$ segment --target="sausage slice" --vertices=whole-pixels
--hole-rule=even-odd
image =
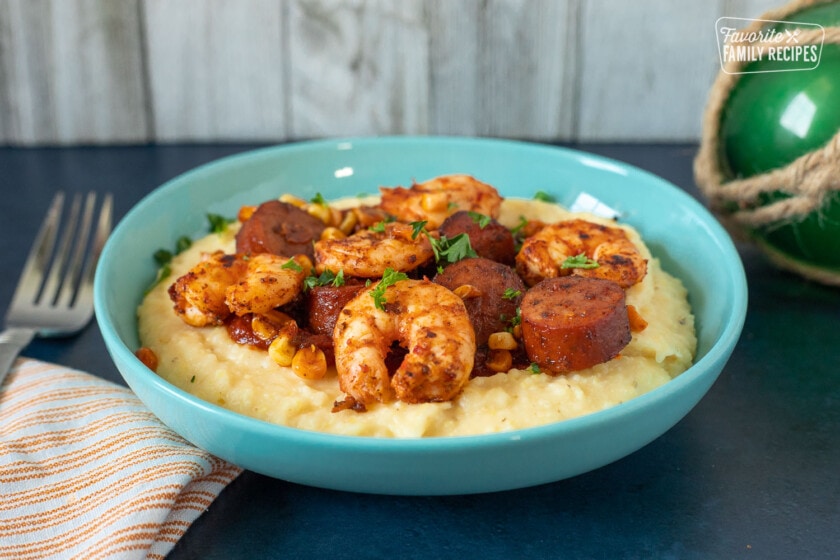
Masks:
[[[485,258],[467,258],[450,265],[434,278],[434,282],[454,291],[462,286],[468,285],[478,289],[476,294],[464,297],[464,303],[475,332],[477,345],[486,344],[490,335],[495,332],[503,331],[510,325],[509,320],[516,316],[516,309],[525,290],[524,283],[511,267]]]
[[[313,287],[307,292],[306,306],[309,328],[316,334],[332,336],[335,324],[339,313],[347,303],[357,295],[366,285],[362,282],[349,282],[342,286],[319,286]]]
[[[553,375],[585,369],[612,359],[630,342],[631,335],[624,290],[615,282],[594,278],[568,276],[543,280],[527,292],[521,302],[521,323],[524,346],[530,360],[538,365],[543,372]]]
[[[313,243],[319,239],[326,226],[323,222],[293,205],[276,200],[271,200],[261,204],[248,220],[244,222],[236,237],[236,248],[238,253],[248,254],[269,253],[289,257],[299,254],[304,254],[313,259],[314,255]]]
[[[466,233],[469,237],[471,246],[479,256],[508,265],[513,265],[515,256],[515,245],[513,236],[509,230],[494,219],[487,217],[487,223],[481,224],[474,219],[470,212],[461,210],[451,215],[440,225],[439,232],[450,239],[462,233]]]

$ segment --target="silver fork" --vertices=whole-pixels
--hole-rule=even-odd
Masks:
[[[55,196],[40,229],[26,262],[5,319],[5,330],[0,333],[0,384],[8,373],[17,355],[37,336],[44,337],[73,335],[88,324],[93,314],[93,278],[97,260],[111,229],[112,197],[108,193],[102,202],[98,218],[94,224],[96,193],[88,193],[82,204],[82,195],[74,195],[60,241],[56,247],[62,217],[65,195],[59,191]]]

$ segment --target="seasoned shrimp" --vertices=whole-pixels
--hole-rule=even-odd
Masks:
[[[356,401],[365,404],[390,401],[395,398],[410,403],[447,401],[457,396],[469,379],[473,366],[476,347],[474,332],[462,300],[448,289],[427,280],[403,280],[387,287],[384,292],[386,302],[381,310],[368,289],[363,290],[342,309],[336,324],[333,336],[335,359],[340,388]],[[408,350],[405,359],[391,378],[385,360],[394,341]]]
[[[415,269],[434,258],[434,252],[426,235],[417,235],[411,225],[395,222],[386,224],[382,222],[379,228],[362,230],[348,237],[339,239],[324,239],[315,243],[316,272],[320,273],[326,270],[337,272],[343,269],[345,275],[366,278],[380,278],[387,268],[402,272],[407,272]]]
[[[249,313],[263,314],[290,301],[301,291],[303,280],[312,268],[311,261],[305,255],[299,255],[291,259],[267,253],[246,257],[240,254],[225,254],[219,251],[209,255],[172,284],[168,291],[176,312],[188,325],[199,327],[222,324],[231,314],[242,315]]]
[[[273,309],[290,302],[301,292],[304,280],[311,271],[312,264],[308,257],[301,254],[291,259],[268,253],[259,253],[249,257],[246,271],[239,281],[227,288],[225,301],[230,310],[235,314],[240,316],[247,313],[264,314]]]
[[[581,219],[573,219],[547,225],[531,237],[526,238],[516,258],[516,270],[530,287],[544,279],[571,274],[612,280],[626,289],[642,280],[647,273],[647,261],[621,228],[607,226]],[[571,264],[569,260],[582,255],[588,262]]]
[[[238,255],[224,254],[221,250],[209,255],[173,283],[168,290],[169,295],[174,304],[175,311],[187,324],[197,327],[221,324],[231,313],[226,303],[226,290],[242,276],[247,268],[247,262]]]
[[[495,188],[468,175],[445,175],[420,183],[414,183],[409,190],[403,187],[387,188],[379,188],[382,194],[380,207],[403,222],[426,221],[426,227],[430,230],[437,229],[448,216],[460,210],[471,211],[497,218],[499,214],[502,198]]]

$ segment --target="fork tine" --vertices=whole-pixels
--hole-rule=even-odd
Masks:
[[[62,278],[66,269],[66,262],[75,233],[79,216],[80,208],[80,196],[77,194],[73,196],[70,208],[70,211],[65,223],[59,244],[55,251],[50,265],[48,274],[38,301],[48,305],[55,303],[62,285]]]
[[[30,251],[26,261],[12,301],[17,302],[33,303],[40,292],[47,266],[54,247],[60,223],[61,213],[64,203],[64,193],[60,191],[55,195]]]
[[[89,240],[96,197],[95,192],[89,192],[86,197],[81,222],[76,232],[72,256],[66,267],[62,278],[60,282],[59,291],[54,303],[59,306],[70,306],[75,298],[79,281],[79,277]]]
[[[88,305],[92,311],[93,286],[96,267],[99,257],[112,228],[112,216],[113,198],[111,193],[107,193],[103,201],[100,211],[99,217],[91,247],[91,252],[79,282],[78,292],[75,303],[76,306]]]

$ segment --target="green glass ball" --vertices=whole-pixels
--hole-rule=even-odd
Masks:
[[[746,178],[786,166],[799,157],[822,147],[840,131],[840,45],[826,44],[823,48],[818,66],[811,70],[779,72],[788,62],[764,60],[751,63],[743,69],[748,72],[740,76],[721,113],[720,134],[720,161],[725,172],[731,179]],[[835,192],[827,197],[822,207],[801,220],[756,228],[752,233],[766,244],[790,258],[822,268],[840,269],[840,193]],[[840,1],[806,9],[785,19],[829,26],[840,25]],[[790,195],[781,190],[762,197],[765,204]],[[779,30],[795,27],[787,24],[778,26]]]

